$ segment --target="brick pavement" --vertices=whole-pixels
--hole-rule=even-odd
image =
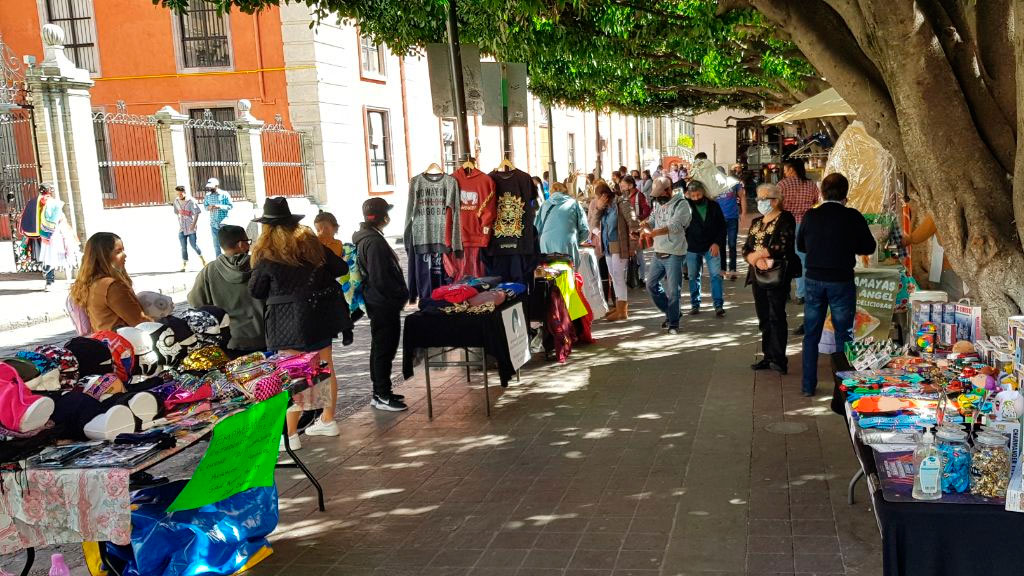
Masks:
[[[296,470],[278,471],[281,521],[271,540],[276,553],[251,571],[251,575],[342,576],[470,575],[475,576],[721,576],[737,574],[829,574],[872,575],[880,573],[879,534],[867,504],[846,505],[845,486],[856,465],[840,418],[828,411],[828,397],[800,398],[798,361],[790,360],[796,372],[786,377],[748,370],[757,349],[756,321],[747,288],[726,282],[728,317],[684,316],[682,335],[671,337],[659,330],[660,320],[641,291],[633,291],[634,321],[612,324],[596,323],[598,344],[576,350],[565,366],[534,360],[503,393],[492,387],[493,417],[485,418],[479,375],[467,386],[464,371],[453,369],[433,376],[435,420],[427,420],[421,366],[415,379],[400,386],[412,409],[404,414],[381,413],[366,407],[365,356],[362,345],[336,349],[342,390],[361,400],[350,405],[339,438],[304,438],[301,455],[320,478],[328,495],[327,513],[316,512],[314,491]],[[17,562],[2,562],[9,571]],[[369,336],[357,331],[357,342]],[[799,353],[795,339],[789,351]]]
[[[685,318],[681,337],[662,335],[659,319],[636,291],[636,319],[630,323],[598,324],[599,344],[577,350],[565,366],[535,362],[497,398],[490,420],[484,416],[480,386],[467,386],[459,369],[435,378],[435,420],[427,420],[420,373],[403,388],[412,408],[407,414],[388,414],[362,409],[343,421],[341,438],[306,440],[303,454],[320,474],[330,495],[327,514],[315,511],[311,490],[292,473],[281,479],[282,523],[272,539],[276,552],[252,574],[327,575],[620,576],[762,574],[876,574],[880,572],[879,535],[867,505],[846,506],[845,485],[856,466],[840,418],[827,410],[827,396],[808,400],[799,395],[799,374],[751,373],[758,335],[748,292],[738,284],[729,284],[729,315],[720,321],[709,314]]]

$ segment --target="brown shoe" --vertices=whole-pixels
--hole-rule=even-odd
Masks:
[[[606,320],[610,320],[611,316],[615,315],[616,314],[618,310],[617,305],[615,306],[609,306],[609,311],[604,315],[603,319]]]
[[[628,309],[629,306],[627,301],[623,301],[622,303],[621,301],[622,309],[622,310],[620,318],[622,320],[629,320]]]
[[[627,304],[625,301],[617,300],[615,310],[604,318],[608,321],[617,321],[626,319],[626,308]]]

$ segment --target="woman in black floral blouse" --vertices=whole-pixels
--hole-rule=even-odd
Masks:
[[[786,375],[788,368],[788,361],[786,355],[787,329],[786,303],[789,298],[791,280],[802,275],[801,263],[795,251],[796,235],[796,219],[791,213],[782,209],[782,197],[778,187],[773,184],[763,184],[757,188],[758,209],[762,216],[752,221],[742,253],[749,265],[747,283],[752,285],[756,311],[762,338],[763,359],[751,366],[755,370],[772,369]]]

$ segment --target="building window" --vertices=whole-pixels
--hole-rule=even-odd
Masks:
[[[443,119],[441,122],[441,132],[443,159],[443,167],[446,173],[453,173],[456,167],[456,152],[455,133],[456,127],[454,119]]]
[[[571,133],[567,133],[568,172],[570,175],[576,171],[576,153],[575,134]]]
[[[371,190],[375,190],[388,187],[394,184],[392,165],[391,142],[389,116],[388,111],[376,109],[366,109],[366,133],[368,162]]]
[[[225,15],[218,13],[216,5],[204,0],[190,3],[189,8],[177,15],[183,68],[225,68],[231,66],[231,58],[227,19]]]
[[[374,43],[369,36],[360,35],[360,55],[362,75],[367,77],[382,78],[386,76],[386,52],[383,45]]]
[[[46,18],[48,22],[60,26],[65,34],[65,52],[78,68],[86,69],[91,73],[98,73],[98,56],[95,41],[94,19],[92,0],[45,0]]]

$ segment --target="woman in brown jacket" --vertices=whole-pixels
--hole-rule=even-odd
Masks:
[[[595,185],[596,198],[593,200],[597,207],[591,212],[590,225],[592,230],[597,230],[597,243],[606,260],[615,298],[615,309],[605,316],[606,320],[614,321],[628,319],[628,300],[626,280],[629,260],[639,247],[639,223],[628,198],[622,195],[616,195],[604,181],[598,181]]]
[[[91,236],[86,243],[81,269],[70,291],[71,300],[86,311],[93,331],[115,330],[120,327],[133,326],[152,319],[145,315],[132,287],[132,282],[125,270],[126,255],[122,240],[115,234],[107,232],[100,232]]]

